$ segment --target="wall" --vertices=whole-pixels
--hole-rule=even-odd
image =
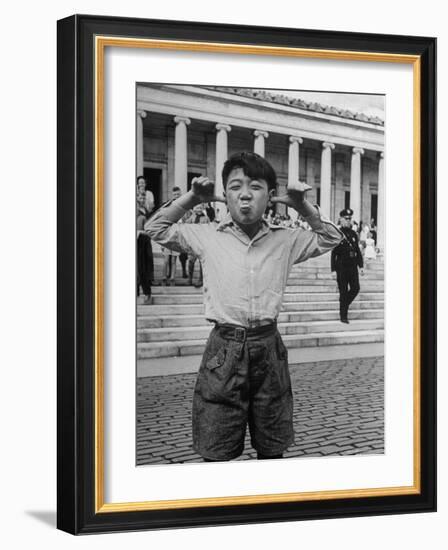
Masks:
[[[445,398],[439,405],[440,440],[439,447],[439,513],[307,522],[84,537],[76,539],[54,529],[56,452],[55,447],[56,268],[55,165],[56,137],[56,76],[56,19],[75,13],[87,13],[173,19],[386,33],[439,36],[439,119],[447,122],[448,72],[448,36],[442,2],[428,0],[423,7],[420,2],[395,3],[377,0],[366,9],[356,0],[323,1],[318,4],[281,0],[267,4],[229,0],[223,3],[199,1],[186,3],[181,1],[151,2],[104,0],[36,3],[19,1],[7,4],[2,13],[4,23],[0,37],[2,54],[1,128],[5,136],[2,142],[0,217],[3,267],[0,274],[2,344],[0,348],[2,372],[0,408],[2,421],[1,492],[2,541],[5,548],[39,546],[47,549],[147,547],[152,548],[256,548],[377,549],[399,547],[411,550],[425,548],[446,548],[446,527],[448,519],[448,447],[447,438],[448,402]],[[446,334],[447,324],[444,314],[448,305],[446,286],[442,282],[448,276],[444,237],[442,233],[439,265],[440,335]],[[444,206],[448,201],[445,155],[440,155],[439,179],[440,183],[439,205]],[[440,338],[439,388],[448,388],[447,353]],[[448,147],[447,124],[440,126],[439,147],[444,153]]]

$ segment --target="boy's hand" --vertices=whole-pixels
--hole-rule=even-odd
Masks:
[[[199,203],[220,202],[225,202],[224,197],[215,196],[214,183],[210,181],[207,177],[203,176],[197,177],[192,179],[191,190],[194,196],[198,201]]]
[[[270,199],[272,203],[281,203],[296,209],[302,205],[305,198],[305,193],[313,188],[302,181],[298,181],[288,186],[286,190],[286,194],[279,196],[274,196]]]

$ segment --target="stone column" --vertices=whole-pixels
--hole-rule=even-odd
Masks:
[[[263,157],[265,156],[265,139],[267,139],[269,135],[268,132],[260,130],[256,130],[253,132],[254,138],[254,152]]]
[[[377,209],[377,218],[376,222],[377,230],[377,246],[382,252],[384,249],[385,219],[385,205],[384,182],[384,153],[381,152],[379,155],[378,172],[378,186]]]
[[[228,134],[231,130],[231,126],[226,124],[218,123],[215,127],[217,131],[216,136],[216,154],[215,167],[216,171],[215,176],[215,194],[218,196],[222,196],[223,192],[222,169],[225,162],[228,156]],[[221,220],[223,215],[226,211],[225,204],[217,202],[215,205],[215,210],[217,215],[217,219]]]
[[[353,219],[359,223],[363,220],[360,219],[361,211],[361,157],[364,153],[363,149],[355,146],[352,151],[351,166],[350,202],[350,206],[353,211]]]
[[[143,125],[143,121],[147,115],[146,111],[142,110],[137,110],[136,123],[136,177],[143,175],[144,163],[144,142]]]
[[[289,136],[289,144],[288,167],[288,185],[290,185],[298,181],[299,181],[299,145],[303,143],[303,138],[295,136]]]
[[[299,145],[303,143],[303,138],[296,136],[290,136],[289,139],[288,169],[288,187],[299,180]],[[291,208],[288,208],[288,213],[293,220],[297,219],[297,211]]]
[[[326,217],[330,218],[331,212],[331,156],[332,158],[331,152],[335,147],[334,143],[326,142],[322,142],[321,165],[321,172],[320,195],[320,207],[322,212]]]
[[[180,188],[183,194],[187,191],[188,168],[187,149],[187,126],[192,122],[188,118],[180,116],[174,116],[174,122],[176,123],[175,132],[175,156],[174,179],[174,185]]]

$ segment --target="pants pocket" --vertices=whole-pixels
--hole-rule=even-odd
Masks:
[[[272,371],[272,388],[275,393],[281,395],[291,391],[291,383],[288,362],[288,351],[281,338],[278,334],[276,341],[275,349],[273,353],[273,361],[274,363]]]
[[[205,400],[212,401],[227,401],[232,394],[235,383],[235,368],[236,358],[231,347],[226,347],[224,344],[212,354],[205,357],[200,370],[198,388],[200,393]]]

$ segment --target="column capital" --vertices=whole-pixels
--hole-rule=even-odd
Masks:
[[[295,143],[302,144],[304,139],[298,136],[289,136],[289,142],[291,143]]]
[[[335,148],[335,144],[330,142],[324,142],[322,143],[322,147],[323,149],[327,149],[334,150]]]
[[[262,137],[266,139],[269,137],[269,133],[267,131],[259,130],[254,130],[253,133],[254,137]]]
[[[217,123],[215,126],[216,130],[218,131],[222,131],[230,132],[231,130],[231,126],[227,124],[221,123]]]
[[[140,119],[145,119],[147,115],[147,112],[144,110],[137,110],[137,116],[139,116],[142,118]]]
[[[188,117],[179,116],[175,116],[174,118],[174,122],[177,124],[183,123],[187,125],[188,125],[192,122],[191,121]]]
[[[358,154],[363,155],[364,153],[365,152],[363,148],[358,147],[354,147],[352,150],[353,155],[354,154]]]

